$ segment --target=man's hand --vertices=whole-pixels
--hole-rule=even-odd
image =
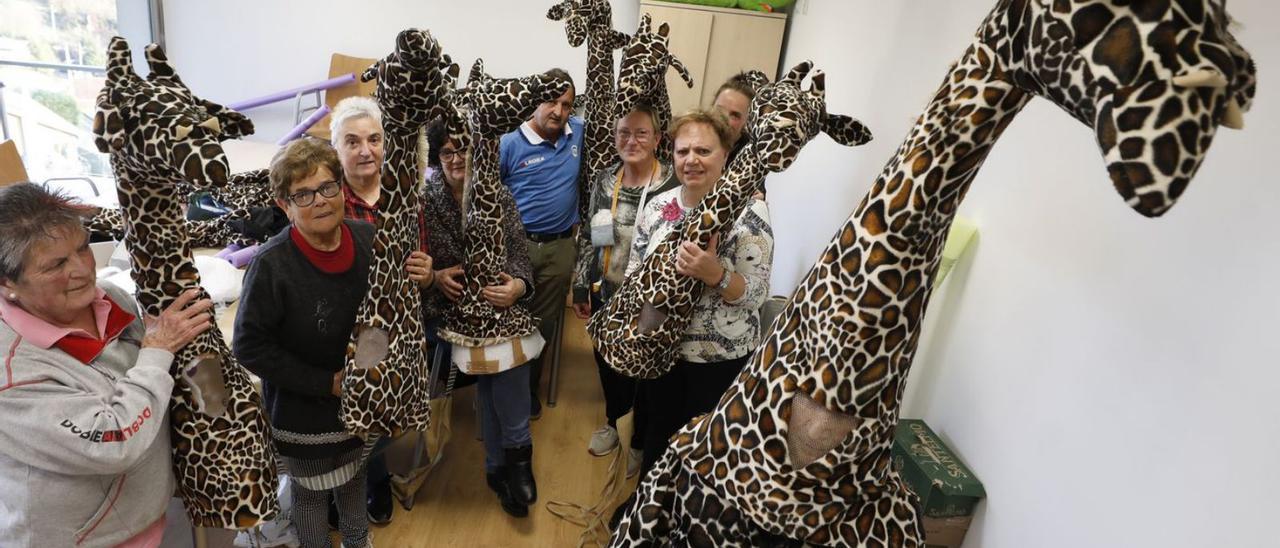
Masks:
[[[462,265],[455,265],[455,266],[440,270],[434,271],[435,287],[448,299],[455,302],[459,300],[464,287],[461,282],[464,272]]]

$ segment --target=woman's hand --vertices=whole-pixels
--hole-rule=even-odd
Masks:
[[[710,286],[716,286],[724,275],[725,269],[720,263],[717,255],[718,235],[713,235],[710,239],[706,250],[701,249],[695,242],[687,241],[682,243],[677,253],[676,264],[676,269],[679,274],[697,279]]]
[[[406,271],[410,280],[416,284],[419,288],[425,288],[430,286],[434,282],[435,276],[435,272],[432,268],[432,257],[421,251],[413,251],[406,260],[405,267]]]
[[[210,311],[214,304],[208,299],[195,300],[199,293],[197,289],[189,289],[181,294],[175,301],[158,316],[145,316],[146,332],[142,341],[142,347],[162,349],[174,354],[212,326],[213,317]]]
[[[463,287],[460,279],[464,276],[464,271],[462,265],[455,265],[455,266],[440,270],[434,271],[435,287],[448,299],[455,302],[459,300]]]
[[[499,273],[501,284],[488,286],[482,289],[482,295],[492,305],[499,308],[507,308],[513,305],[519,297],[523,295],[525,291],[523,280],[513,278],[509,275],[505,273]]]

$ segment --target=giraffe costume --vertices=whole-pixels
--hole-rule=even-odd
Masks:
[[[132,260],[132,277],[138,288],[137,300],[146,314],[157,315],[187,289],[200,288],[182,218],[182,199],[174,189],[175,181],[185,181],[198,188],[227,184],[228,166],[219,141],[252,134],[252,122],[236,112],[194,96],[176,74],[159,46],[151,45],[145,50],[152,73],[144,80],[134,72],[128,43],[118,36],[109,43],[106,82],[98,98],[94,123],[95,145],[110,156],[127,230],[123,240]],[[270,428],[259,397],[246,370],[233,358],[216,324],[177,353],[174,360],[175,387],[170,406],[171,439],[175,474],[187,514],[193,524],[206,527],[249,528],[277,514],[275,451],[270,439]]]
[[[425,430],[429,420],[428,389],[429,380],[425,333],[422,322],[420,292],[404,270],[405,259],[419,248],[420,181],[418,139],[421,128],[432,119],[443,114],[450,85],[444,74],[450,64],[437,41],[426,31],[411,29],[398,33],[394,51],[363,73],[362,80],[378,79],[375,95],[383,114],[384,160],[381,172],[381,187],[368,292],[360,307],[348,349],[342,384],[341,417],[349,432],[395,435],[405,430]]]
[[[1034,95],[1044,96],[1093,129],[1115,187],[1128,205],[1145,216],[1160,216],[1174,204],[1196,172],[1219,125],[1238,128],[1255,92],[1255,65],[1230,34],[1223,4],[1209,0],[1121,5],[1109,1],[1003,0],[995,7],[867,195],[820,256],[744,370],[713,411],[685,426],[642,484],[634,506],[615,532],[612,546],[667,544],[702,546],[759,544],[912,547],[924,545],[916,498],[890,466],[891,445],[906,381],[947,232],[970,182],[1001,133]]]
[[[460,365],[464,370],[479,373],[490,373],[520,365],[537,356],[545,342],[538,333],[536,322],[522,302],[503,308],[494,307],[482,296],[482,288],[499,283],[507,255],[501,218],[519,213],[503,209],[500,194],[505,190],[499,176],[500,137],[520,125],[541,104],[563,95],[569,88],[569,82],[542,75],[497,80],[484,72],[484,61],[478,59],[473,66],[465,89],[459,90],[452,96],[456,109],[447,121],[452,140],[469,144],[471,151],[469,179],[464,200],[465,247],[466,251],[463,290],[459,300],[446,314],[438,335],[455,346],[455,362],[459,361],[460,352],[470,352]],[[489,354],[499,345],[511,354],[500,360]]]
[[[614,369],[628,376],[645,379],[657,378],[668,371],[674,363],[674,355],[693,308],[705,287],[701,281],[677,273],[674,261],[682,242],[692,241],[705,248],[713,235],[729,227],[752,201],[751,195],[768,172],[780,172],[789,167],[805,144],[822,131],[841,144],[855,146],[871,141],[871,132],[859,122],[847,116],[827,114],[825,102],[824,75],[815,70],[810,90],[801,90],[801,83],[813,66],[807,61],[796,66],[776,84],[762,84],[753,103],[753,112],[746,128],[751,138],[713,188],[694,209],[687,213],[682,224],[646,256],[635,275],[627,279],[601,310],[594,312],[586,327],[602,356]],[[762,74],[754,73],[756,82],[768,81]]]

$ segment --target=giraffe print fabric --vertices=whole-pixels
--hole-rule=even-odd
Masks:
[[[521,78],[496,79],[485,73],[483,60],[476,60],[465,88],[451,96],[458,110],[448,118],[450,127],[465,127],[466,137],[458,142],[469,142],[471,149],[469,181],[464,199],[465,247],[466,259],[462,294],[458,302],[445,316],[445,323],[440,332],[440,337],[458,346],[478,349],[538,334],[536,321],[521,301],[507,308],[496,308],[481,295],[484,287],[500,283],[500,276],[508,259],[502,218],[519,212],[506,210],[500,197],[505,190],[499,175],[499,137],[522,124],[539,104],[559,97],[569,89],[570,83],[540,74]],[[514,365],[519,365],[533,358],[541,347],[540,342],[535,349],[529,349],[523,360],[516,358]],[[458,131],[450,129],[451,135]]]
[[[251,208],[271,206],[273,202],[270,192],[267,169],[258,169],[231,175],[225,186],[209,189],[210,194],[218,201],[228,206],[231,211],[220,217],[206,220],[194,221],[182,218],[186,228],[189,245],[196,248],[209,247],[221,247],[231,244],[250,245],[261,242],[248,238],[230,228],[228,221],[249,218]],[[126,229],[123,213],[120,208],[103,208],[85,221],[85,226],[95,238],[115,240],[122,240]],[[188,196],[196,191],[184,183],[179,183],[179,195]]]
[[[252,123],[238,113],[194,96],[173,70],[159,46],[147,46],[146,55],[151,72],[145,80],[134,72],[128,43],[118,36],[109,44],[106,82],[98,98],[93,130],[98,150],[109,154],[116,179],[123,221],[128,228],[123,240],[132,260],[132,277],[138,288],[137,300],[146,314],[157,315],[187,289],[199,289],[199,277],[193,262],[175,181],[183,181],[199,189],[227,184],[228,166],[219,142],[253,133]],[[246,370],[233,358],[216,324],[177,353],[174,362],[175,388],[170,401],[170,435],[179,493],[192,524],[208,527],[246,528],[255,526],[277,515],[275,451],[270,439],[270,428],[259,397]]]
[[[381,187],[368,292],[357,313],[356,323],[348,349],[342,384],[341,418],[349,432],[360,434],[391,434],[427,428],[429,420],[429,377],[425,333],[422,321],[420,292],[405,272],[404,263],[411,252],[419,249],[420,175],[418,157],[419,130],[434,118],[443,114],[450,83],[445,74],[451,64],[430,32],[410,28],[398,34],[394,51],[362,74],[363,81],[377,80],[375,95],[383,114],[384,154],[380,183]]]
[[[867,195],[824,250],[741,373],[712,412],[686,424],[639,487],[637,501],[616,530],[611,545],[744,546],[772,542],[813,545],[916,547],[924,545],[917,500],[891,466],[891,447],[902,398],[946,237],[961,199],[1000,134],[1033,96],[1044,97],[1093,129],[1113,183],[1126,204],[1145,216],[1160,216],[1176,203],[1200,164],[1218,126],[1239,127],[1256,89],[1255,64],[1230,34],[1224,5],[1216,1],[1122,3],[1101,1],[1003,0],[993,9]]]
[[[674,230],[647,255],[639,270],[625,281],[611,299],[589,319],[587,329],[602,357],[617,371],[631,377],[651,379],[666,373],[674,362],[674,354],[693,308],[705,287],[702,282],[676,273],[675,258],[681,242],[692,241],[705,248],[713,235],[728,228],[749,204],[758,185],[768,172],[780,172],[790,166],[803,146],[821,132],[826,132],[839,143],[852,146],[870,142],[871,132],[859,122],[849,117],[827,113],[825,103],[825,78],[820,71],[813,71],[810,89],[802,89],[802,82],[813,68],[811,63],[805,62],[798,65],[776,84],[761,85],[752,104],[752,111],[746,127],[750,138],[743,150],[726,169],[720,181],[695,209],[687,213],[681,226]],[[762,74],[756,80],[765,81]]]

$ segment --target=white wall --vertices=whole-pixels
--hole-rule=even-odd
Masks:
[[[167,50],[179,73],[195,92],[214,102],[231,103],[327,79],[330,55],[335,52],[370,58],[381,58],[393,50],[395,35],[409,27],[428,28],[463,69],[463,80],[475,57],[485,58],[487,71],[496,76],[523,76],[559,66],[569,71],[579,86],[584,85],[586,49],[569,47],[562,24],[544,18],[554,0],[387,0],[356,2],[337,0],[313,0],[306,2],[284,2],[253,0],[222,0],[211,2],[181,0],[164,2],[164,18]],[[258,133],[251,139],[274,142],[293,127],[293,100],[245,112],[254,120]],[[632,32],[638,23],[638,1],[614,1],[615,28]]]
[[[982,230],[975,248],[934,297],[903,415],[924,418],[959,452],[984,482],[988,492],[965,546],[991,548],[1114,546],[1188,547],[1273,545],[1280,478],[1275,457],[1280,451],[1280,406],[1273,392],[1280,386],[1280,216],[1280,189],[1263,164],[1280,146],[1276,125],[1280,99],[1270,71],[1280,54],[1280,37],[1269,28],[1280,8],[1266,0],[1235,0],[1228,5],[1244,27],[1236,35],[1261,66],[1261,92],[1242,132],[1222,130],[1183,201],[1162,219],[1145,219],[1126,207],[1112,188],[1089,130],[1039,98],[1013,123],[975,181],[960,214],[976,220]],[[809,0],[808,12],[793,15],[786,65],[809,58],[828,71],[829,108],[861,118],[877,133],[875,142],[847,150],[822,137],[810,144],[792,170],[768,179],[777,248],[774,288],[788,293],[809,268],[819,250],[864,194],[995,0]]]

